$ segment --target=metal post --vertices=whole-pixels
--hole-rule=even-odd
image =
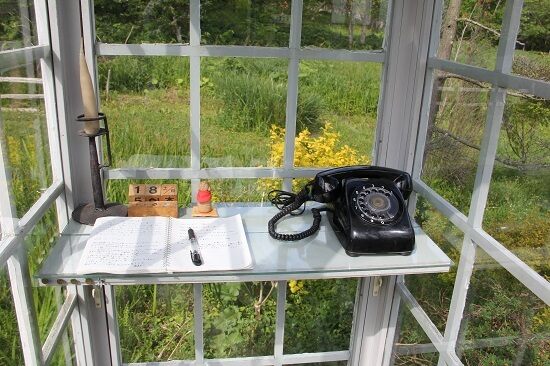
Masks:
[[[73,121],[82,111],[79,80],[73,76],[79,74],[79,63],[78,58],[81,39],[81,15],[79,2],[67,2],[56,0],[48,1],[48,11],[50,24],[51,47],[53,58],[53,68],[55,72],[55,84],[56,102],[61,140],[61,149],[63,158],[63,167],[67,197],[68,211],[72,212],[80,203],[89,202],[92,198],[92,192],[90,183],[89,156],[89,148],[82,141],[78,133],[81,126]],[[105,307],[96,308],[89,286],[76,286],[74,290],[78,296],[78,303],[71,318],[71,324],[77,357],[77,364],[82,365],[110,365],[111,361],[108,334],[108,321]]]
[[[386,50],[382,88],[379,105],[379,114],[374,152],[374,164],[408,171],[412,170],[414,152],[418,128],[424,80],[427,68],[428,46],[430,34],[434,0],[395,0],[391,4],[386,32]],[[369,296],[363,337],[367,337],[361,344],[360,353],[362,358],[359,364],[355,356],[353,365],[389,365],[396,329],[400,303],[395,290],[396,276],[385,278],[379,297],[373,296],[372,291],[368,291],[369,286],[364,279],[361,285],[363,292]]]

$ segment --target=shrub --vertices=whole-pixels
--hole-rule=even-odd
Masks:
[[[297,167],[330,167],[363,164],[368,164],[369,160],[366,156],[359,155],[356,150],[345,144],[340,144],[340,134],[334,131],[333,126],[327,122],[321,129],[321,133],[316,137],[312,135],[310,131],[306,129],[300,132],[295,139],[295,146],[294,165]],[[269,162],[270,166],[279,167],[283,166],[283,155],[284,147],[285,129],[277,126],[273,125],[270,132],[271,150]],[[277,180],[269,179],[260,181],[259,188],[262,191],[267,191],[278,188],[281,182]],[[304,179],[295,179],[293,182],[293,189],[297,191],[304,185]]]

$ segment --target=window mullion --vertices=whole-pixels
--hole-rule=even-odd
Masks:
[[[294,165],[294,156],[296,129],[296,121],[298,101],[299,52],[301,43],[302,17],[303,5],[302,0],[292,0],[291,11],[289,44],[290,54],[288,69],[288,80],[286,106],[285,134],[283,167],[288,170],[293,169]],[[291,191],[292,186],[292,180],[288,178],[283,179],[283,189]]]
[[[203,284],[193,284],[194,298],[194,331],[195,353],[195,365],[200,366],[204,364],[204,342],[203,319],[203,309],[202,294]]]
[[[281,366],[283,361],[284,347],[284,333],[285,321],[286,299],[286,291],[287,281],[283,280],[277,282],[277,299],[276,320],[275,341],[274,346],[274,350],[275,366]]]
[[[200,100],[200,84],[201,60],[200,56],[192,55],[190,57],[190,157],[191,161],[190,163],[191,169],[196,171],[200,170],[200,137],[201,133],[200,118],[201,101]],[[200,24],[200,0],[190,0],[190,46],[198,49],[200,46],[201,33]],[[192,201],[195,202],[196,192],[198,191],[199,179],[191,179]]]
[[[50,56],[40,59],[40,65],[44,97],[45,116],[47,125],[48,141],[53,181],[64,181],[61,147],[56,102],[51,52]],[[36,25],[39,44],[51,47],[47,5],[45,0],[35,1]],[[68,223],[69,219],[65,195],[63,192],[56,201],[56,206],[58,221],[58,226],[60,233]]]

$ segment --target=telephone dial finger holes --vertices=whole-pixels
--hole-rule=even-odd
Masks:
[[[371,223],[386,224],[394,220],[399,210],[399,206],[398,201],[391,191],[382,186],[378,187],[373,185],[368,188],[364,186],[359,190],[355,190],[352,199],[355,204],[354,207],[357,212],[362,219]]]

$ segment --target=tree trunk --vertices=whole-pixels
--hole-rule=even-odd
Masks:
[[[353,0],[346,0],[345,6],[347,18],[348,20],[348,48],[352,50],[353,44],[354,22],[353,11]]]
[[[362,24],[360,40],[361,45],[365,45],[366,41],[366,33],[367,27],[370,23],[371,21],[371,10],[372,0],[365,0],[364,13],[362,17]]]
[[[460,13],[461,0],[450,0],[447,9],[445,13],[441,31],[440,45],[437,54],[440,59],[449,59],[451,55],[454,37],[456,33],[457,23]],[[446,77],[436,70],[436,74],[434,82],[430,107],[426,142],[427,144],[424,153],[424,162],[429,151],[429,146],[433,133],[436,117],[439,111],[439,102],[441,101],[442,93],[442,89],[444,85],[445,78]]]

